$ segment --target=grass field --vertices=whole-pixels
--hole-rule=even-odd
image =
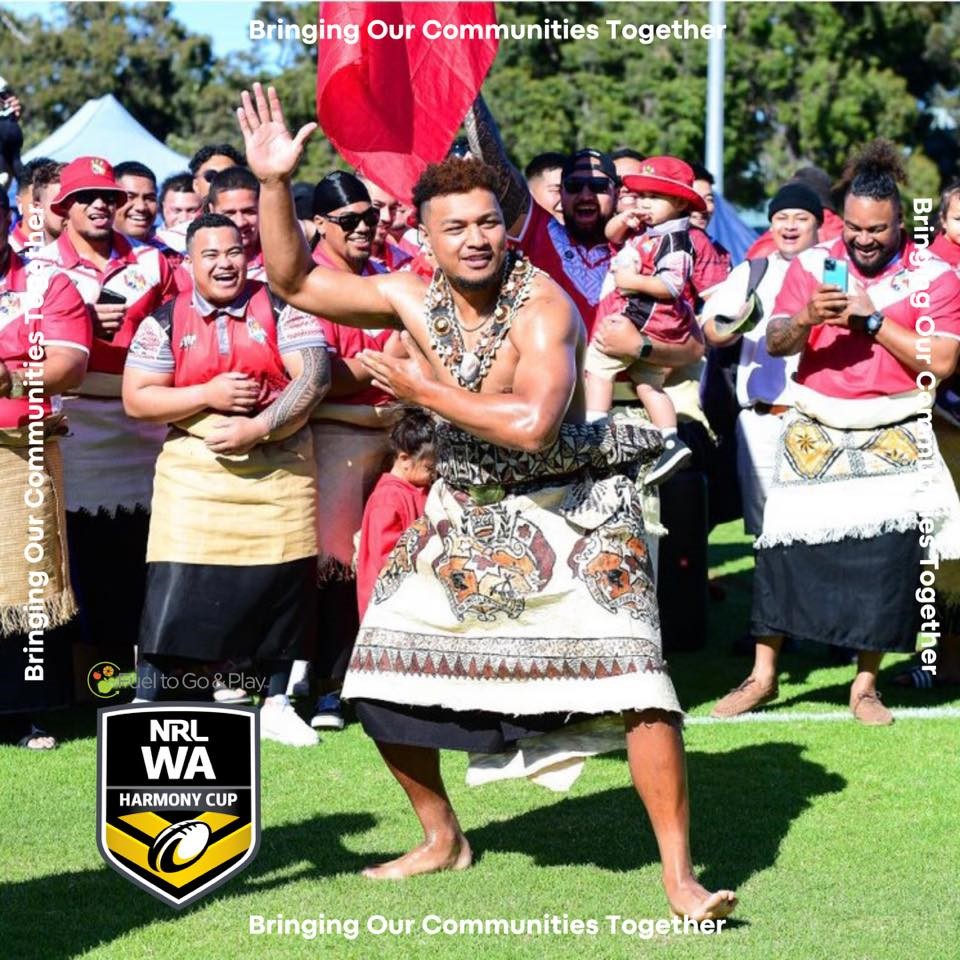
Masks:
[[[623,753],[593,760],[568,796],[516,782],[471,790],[462,785],[466,758],[450,753],[443,762],[451,794],[479,859],[472,870],[379,886],[357,876],[358,867],[405,850],[419,839],[410,813],[372,745],[355,725],[305,752],[266,743],[262,752],[263,840],[252,866],[213,895],[178,914],[120,877],[103,864],[95,844],[95,717],[91,709],[51,716],[48,726],[65,740],[52,756],[0,748],[0,959],[57,960],[70,957],[151,958],[339,957],[656,958],[771,960],[954,960],[960,931],[960,720],[930,715],[900,720],[890,729],[866,729],[849,720],[703,724],[714,700],[746,675],[748,660],[730,654],[730,642],[745,629],[750,587],[750,548],[731,524],[714,532],[710,561],[727,598],[711,605],[711,643],[702,651],[669,657],[680,697],[694,719],[687,731],[695,858],[707,885],[736,886],[742,901],[735,920],[720,936],[670,934],[649,938],[608,933],[605,917],[665,918],[653,834],[630,786]],[[785,654],[779,703],[769,715],[823,713],[845,709],[851,666],[831,666],[820,649]],[[420,921],[431,913],[446,918],[537,918],[546,914],[599,920],[598,935],[452,936],[419,932]],[[250,915],[277,916],[294,917],[413,919],[410,935],[319,936],[314,940],[247,933]],[[960,706],[952,691],[911,692],[885,684],[885,701],[895,708]],[[884,678],[897,671],[903,657],[890,659]]]

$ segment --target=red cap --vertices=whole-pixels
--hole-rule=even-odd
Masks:
[[[61,216],[66,214],[64,204],[71,194],[87,190],[111,191],[118,195],[118,203],[126,200],[127,194],[117,183],[114,177],[113,168],[107,160],[93,156],[78,157],[65,166],[61,172],[59,192],[51,204],[51,210]]]
[[[623,176],[623,184],[629,191],[653,193],[679,198],[688,201],[694,211],[704,212],[706,208],[703,198],[693,189],[694,173],[692,168],[686,163],[678,158],[670,156],[655,156],[646,158],[642,163],[641,173]]]

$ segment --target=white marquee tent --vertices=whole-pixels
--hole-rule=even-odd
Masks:
[[[45,157],[66,163],[79,156],[92,155],[103,157],[113,164],[134,159],[145,164],[156,174],[159,183],[171,174],[186,171],[189,159],[168,148],[130,115],[119,101],[111,93],[94,100],[89,100],[55,132],[23,155],[22,160],[26,162],[36,157]]]

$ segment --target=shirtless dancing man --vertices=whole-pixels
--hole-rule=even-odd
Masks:
[[[635,487],[622,476],[661,452],[658,434],[634,422],[585,425],[582,384],[583,326],[571,301],[551,279],[508,251],[494,173],[480,161],[455,161],[429,167],[415,188],[414,201],[439,270],[430,284],[409,272],[359,278],[315,266],[298,230],[290,182],[313,123],[290,135],[275,92],[256,85],[237,111],[250,167],[261,182],[262,245],[272,288],[294,307],[353,326],[402,327],[406,358],[366,352],[363,359],[379,386],[437,415],[438,477],[424,517],[405,532],[381,574],[358,637],[344,691],[407,796],[424,830],[425,842],[397,860],[365,870],[367,877],[390,879],[471,865],[472,855],[440,777],[440,747],[495,753],[528,736],[562,733],[566,715],[623,714],[630,772],[657,836],[667,897],[674,913],[699,920],[724,917],[737,905],[733,891],[709,892],[694,878],[688,840],[689,810],[679,705],[662,659],[653,586]]]

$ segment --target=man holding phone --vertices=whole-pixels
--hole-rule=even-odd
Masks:
[[[127,192],[116,182],[111,164],[98,156],[77,157],[61,171],[60,190],[50,205],[53,212],[65,218],[65,229],[58,239],[39,250],[35,258],[46,270],[65,274],[81,295],[92,320],[94,337],[86,377],[65,404],[72,432],[64,440],[67,528],[85,642],[111,645],[101,653],[131,659],[143,599],[147,527],[154,465],[166,431],[162,426],[132,421],[125,415],[120,398],[121,378],[128,347],[141,321],[177,292],[171,268],[159,250],[149,245],[134,245],[112,226],[118,207],[127,202]],[[101,560],[106,553],[114,560],[107,577]]]
[[[753,673],[725,699],[727,715],[745,712],[777,697],[777,657],[784,637],[831,643],[857,652],[857,669],[850,693],[850,708],[859,723],[888,726],[894,719],[877,694],[876,677],[884,652],[914,650],[920,609],[914,597],[923,556],[960,557],[960,502],[936,446],[927,418],[936,382],[953,374],[960,351],[960,280],[947,264],[917,247],[905,237],[898,184],[906,177],[898,151],[887,141],[874,141],[849,163],[844,179],[843,236],[803,252],[790,263],[765,339],[770,356],[801,356],[792,390],[794,409],[784,417],[772,484],[764,513],[755,574],[752,625],[757,644]],[[850,275],[844,287],[842,262]]]

